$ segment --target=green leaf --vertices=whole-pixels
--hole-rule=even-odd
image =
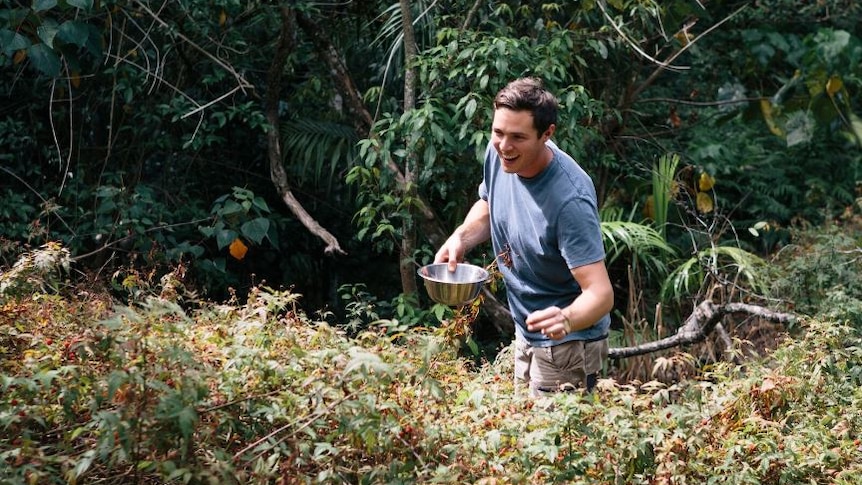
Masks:
[[[34,67],[47,76],[54,77],[59,76],[61,64],[59,59],[53,50],[44,44],[40,43],[31,46],[28,50],[28,55]]]
[[[366,372],[370,371],[380,375],[387,375],[391,376],[394,372],[392,366],[384,362],[377,354],[370,352],[358,347],[354,347],[347,352],[351,355],[351,359],[344,369],[344,374],[350,374],[357,371]]]
[[[34,0],[33,3],[32,9],[36,12],[44,11],[48,10],[57,6],[57,0]]]
[[[213,268],[222,273],[226,273],[226,259],[224,258],[216,258],[212,260],[210,262]]]
[[[82,458],[76,464],[73,470],[68,471],[67,478],[70,483],[77,483],[77,479],[84,475],[91,465],[95,458],[96,450],[91,449],[83,453]]]
[[[440,304],[435,304],[432,310],[434,314],[438,321],[442,322],[445,313],[448,308],[447,306]]]
[[[4,55],[11,56],[16,51],[23,49],[26,49],[31,46],[30,40],[18,33],[8,29],[0,29],[0,49]]]
[[[220,250],[230,245],[238,236],[237,232],[229,229],[225,229],[218,232],[216,236],[217,245]]]
[[[468,347],[471,351],[473,355],[478,356],[479,354],[479,350],[478,345],[474,339],[470,336],[468,336],[465,343],[466,343]]]
[[[241,233],[249,239],[258,244],[262,242],[264,237],[266,236],[270,226],[270,222],[268,218],[260,217],[245,223],[241,226]]]
[[[217,212],[223,216],[238,213],[244,213],[245,211],[242,205],[233,200],[227,200],[222,208]]]
[[[188,440],[191,436],[194,430],[195,425],[198,420],[198,416],[193,406],[185,406],[177,415],[179,427],[184,439]]]
[[[465,108],[465,115],[468,119],[473,117],[477,108],[477,102],[475,98],[471,98],[467,103],[466,107]]]
[[[54,39],[57,35],[58,29],[56,22],[46,20],[37,29],[37,34],[40,39],[49,47],[53,49],[54,45]]]
[[[261,210],[268,213],[271,212],[266,202],[263,198],[256,196],[253,200],[254,205],[257,207]]]
[[[74,20],[68,20],[59,26],[57,30],[57,36],[62,40],[67,43],[73,44],[82,47],[86,46],[89,35],[89,30],[86,23]]]
[[[67,0],[67,4],[70,6],[76,7],[83,10],[88,11],[92,9],[94,4],[94,0]]]

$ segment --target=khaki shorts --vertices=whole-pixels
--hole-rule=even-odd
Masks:
[[[564,390],[585,389],[590,391],[595,383],[595,375],[601,370],[608,353],[608,338],[591,342],[579,341],[572,341],[549,347],[534,347],[521,340],[515,341],[515,361],[514,368],[516,393],[528,387],[531,396],[539,396],[549,393]]]

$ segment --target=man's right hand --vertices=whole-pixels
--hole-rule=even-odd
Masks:
[[[488,204],[485,200],[479,199],[471,208],[461,226],[457,228],[436,253],[434,263],[449,263],[449,271],[455,271],[458,263],[462,262],[467,251],[490,238],[490,214]]]
[[[442,247],[438,251],[435,256],[434,263],[448,263],[448,267],[449,271],[453,272],[456,270],[457,264],[463,260],[466,249],[459,236],[455,233],[449,237]]]

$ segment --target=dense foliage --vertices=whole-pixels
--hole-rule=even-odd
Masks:
[[[398,281],[398,265],[425,263],[435,248],[432,232],[452,230],[474,198],[493,94],[508,79],[527,74],[540,75],[560,97],[563,107],[557,142],[580,161],[596,181],[605,211],[619,221],[654,225],[678,254],[694,254],[710,244],[737,246],[763,255],[787,243],[794,227],[820,223],[843,212],[857,196],[860,159],[859,83],[861,51],[855,2],[832,0],[796,9],[783,0],[760,2],[549,2],[536,0],[411,2],[417,56],[404,64],[402,10],[388,2],[257,2],[186,0],[162,3],[139,0],[13,1],[0,8],[0,61],[4,101],[0,114],[0,169],[0,260],[10,266],[23,249],[58,240],[100,278],[128,262],[164,274],[181,261],[196,278],[198,290],[220,300],[266,281],[302,290],[308,310],[324,307],[345,316],[342,296],[361,290],[378,299],[414,298]],[[283,168],[299,202],[342,243],[349,257],[323,257],[318,240],[286,208],[270,177],[267,107],[269,71],[280,43],[291,45],[282,68],[276,106]],[[653,174],[660,158],[672,155],[680,159],[669,194],[656,193]],[[651,307],[657,302],[668,273],[648,270],[637,278]],[[622,306],[630,292],[624,259],[613,269]],[[404,111],[406,73],[416,73],[414,108]],[[664,196],[670,210],[656,213],[656,196]],[[419,239],[406,255],[399,251],[414,234]],[[663,256],[662,266],[669,270],[680,262]],[[702,177],[712,180],[707,189],[698,188]],[[758,238],[746,230],[758,225]]]
[[[735,358],[697,371],[677,352],[667,355],[677,369],[655,368],[652,380],[622,383],[610,367],[593,395],[572,394],[532,400],[513,391],[511,347],[503,348],[495,360],[476,362],[459,354],[458,342],[437,331],[404,328],[384,319],[354,336],[298,310],[299,294],[258,286],[245,300],[216,304],[200,301],[185,293],[176,275],[138,293],[128,305],[117,305],[103,293],[68,285],[62,248],[52,247],[28,256],[13,275],[3,276],[5,295],[0,302],[0,480],[4,483],[549,483],[854,483],[862,469],[862,365],[862,302],[854,291],[861,283],[858,244],[839,235],[800,234],[800,240],[832,245],[834,255],[825,272],[820,253],[802,249],[774,261],[788,275],[834,273],[806,302],[811,313],[773,353],[753,358],[741,341],[734,346]],[[667,379],[673,372],[690,374],[686,380]]]
[[[650,1],[436,0],[343,2],[231,0],[14,0],[0,5],[0,481],[12,483],[310,482],[655,483],[849,483],[860,470],[860,257],[862,8],[856,1]],[[597,394],[533,401],[512,392],[508,339],[488,325],[490,300],[459,311],[432,304],[406,283],[468,209],[476,195],[494,93],[510,78],[539,75],[562,101],[556,140],[593,176],[601,202],[602,230],[615,289],[612,345],[631,346],[668,335],[700,301],[760,303],[806,316],[796,328],[777,329],[757,320],[726,319],[718,337],[689,350],[611,362]],[[324,255],[315,223],[339,240],[347,255]],[[486,247],[469,256],[484,267],[494,260]]]

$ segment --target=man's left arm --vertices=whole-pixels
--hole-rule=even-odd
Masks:
[[[573,276],[581,288],[582,292],[571,304],[560,310],[566,321],[566,333],[572,332],[589,328],[612,310],[614,301],[613,290],[604,261],[594,263],[579,267],[571,270]]]
[[[549,337],[555,339],[560,339],[572,332],[581,330],[591,327],[613,308],[614,299],[613,290],[604,261],[594,263],[579,267],[571,270],[573,276],[581,288],[582,292],[571,304],[563,308],[554,306],[531,313],[526,320],[529,331],[533,332],[540,331]]]

